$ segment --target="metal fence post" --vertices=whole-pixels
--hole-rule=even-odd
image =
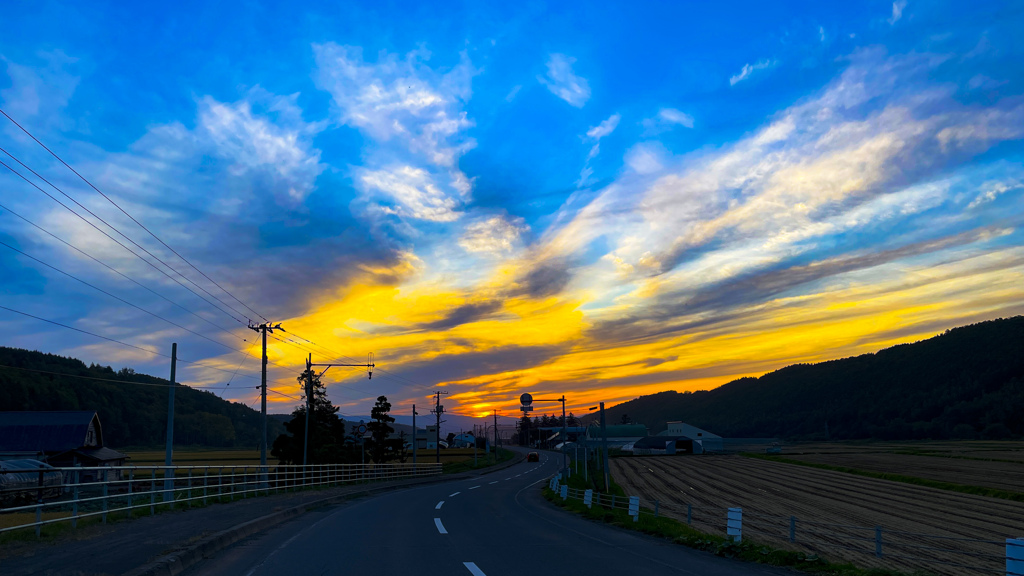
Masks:
[[[794,543],[795,541],[795,534],[797,518],[794,516],[790,516],[789,538],[789,542]]]
[[[209,467],[208,467],[204,467],[203,486],[203,505],[206,506],[207,504],[208,478]]]
[[[105,469],[103,472],[102,499],[102,508],[103,512],[102,517],[102,523],[107,524],[108,499],[108,477],[107,472]]]
[[[155,477],[156,469],[151,470],[150,505],[150,511],[152,517],[155,513]]]
[[[128,491],[127,489],[128,499],[128,508],[127,512],[130,519],[133,515],[134,504],[133,493],[133,489],[134,469],[130,469],[129,472]],[[118,473],[123,475],[123,470]]]
[[[235,469],[231,467],[231,479],[229,495],[230,495],[230,501],[234,501],[235,483]]]
[[[79,495],[79,471],[75,470],[73,474],[73,480],[74,484],[73,489],[72,522],[72,528],[77,528],[78,507]]]
[[[879,526],[875,526],[875,553],[876,557],[880,558],[883,556],[882,547],[882,528]]]
[[[42,505],[43,499],[44,471],[43,464],[40,464],[38,475],[38,487],[36,513],[36,523],[35,530],[37,538],[41,537]]]
[[[188,473],[187,486],[188,490],[187,491],[188,503],[188,507],[191,508],[192,506],[192,470],[190,467]]]

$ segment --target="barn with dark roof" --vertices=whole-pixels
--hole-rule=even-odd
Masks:
[[[126,455],[104,446],[102,428],[96,411],[57,411],[45,412],[23,411],[19,412],[0,412],[0,459],[27,458],[42,460],[55,467],[69,467],[73,466],[94,467],[121,466],[125,464]],[[95,473],[84,472],[83,480],[88,481],[88,477],[96,477]]]

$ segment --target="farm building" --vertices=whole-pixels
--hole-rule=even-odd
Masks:
[[[607,439],[609,448],[614,448],[621,449],[638,441],[648,436],[648,430],[646,426],[638,424],[627,424],[623,425],[606,425]],[[592,446],[598,446],[602,441],[602,435],[601,426],[593,425],[587,428],[586,437],[586,441]]]
[[[123,466],[128,456],[104,446],[102,429],[97,413],[93,411],[68,411],[38,412],[25,411],[21,412],[0,412],[0,460],[31,458],[41,460],[55,467],[70,467],[74,466],[93,467]],[[83,481],[96,480],[97,471],[85,471],[82,476]]]
[[[675,453],[691,453],[695,454],[714,453],[758,452],[769,449],[777,450],[780,442],[777,438],[724,438],[716,434],[680,421],[667,422],[668,429],[658,434],[655,438],[667,441],[674,438],[677,442],[689,440],[693,443],[691,452],[679,451]],[[642,449],[649,451],[643,453],[666,453],[666,449],[662,446],[649,446],[645,445]]]
[[[660,434],[656,436],[650,436],[642,438],[633,443],[632,452],[637,455],[656,454],[665,454],[667,455],[701,453],[696,451],[701,449],[700,444],[696,441],[686,436],[672,436]]]

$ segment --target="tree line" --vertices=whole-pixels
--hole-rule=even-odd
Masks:
[[[627,412],[655,433],[665,429],[667,422],[680,420],[726,437],[777,437],[795,440],[859,439],[905,440],[922,439],[1007,439],[1024,437],[1024,346],[1024,317],[1017,316],[952,329],[932,338],[915,343],[899,345],[870,354],[814,364],[797,364],[754,378],[743,378],[709,391],[683,392],[668,391],[641,397],[607,409],[609,422]]]

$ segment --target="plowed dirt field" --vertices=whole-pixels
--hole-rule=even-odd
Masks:
[[[933,456],[881,453],[850,453],[846,454],[799,454],[786,456],[792,459],[835,466],[840,466],[876,472],[897,474],[945,482],[985,487],[1016,492],[1024,491],[1024,460],[1019,463]]]
[[[1024,535],[1024,503],[971,495],[739,456],[671,456],[620,458],[611,460],[613,476],[628,494],[659,501],[661,513],[685,522],[689,503],[695,528],[718,534],[725,534],[726,507],[742,507],[744,537],[753,541],[815,552],[832,560],[846,560],[862,566],[931,571],[936,574],[1000,574],[1004,566],[1005,538]],[[876,527],[881,527],[882,558],[876,557]],[[791,518],[795,519],[795,543],[789,542]]]

